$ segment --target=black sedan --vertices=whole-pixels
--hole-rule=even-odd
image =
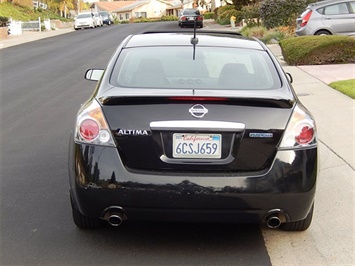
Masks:
[[[106,221],[115,227],[126,221],[169,221],[225,223],[265,223],[271,228],[279,227],[291,231],[306,230],[311,224],[318,171],[316,126],[313,117],[298,100],[290,83],[291,77],[285,73],[271,52],[262,42],[235,34],[220,32],[198,31],[196,36],[191,32],[147,33],[128,36],[117,48],[105,70],[91,69],[86,72],[86,79],[99,82],[92,96],[82,106],[77,114],[75,127],[71,135],[69,157],[70,194],[74,223],[81,228],[96,228]]]
[[[200,11],[196,9],[190,9],[192,8],[188,9],[184,9],[179,16],[178,23],[178,25],[182,28],[185,26],[196,26],[202,28],[203,28],[203,15],[201,15]]]

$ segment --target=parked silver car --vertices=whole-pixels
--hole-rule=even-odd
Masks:
[[[103,20],[101,15],[97,12],[93,12],[93,15],[96,22],[96,26],[99,27],[103,26]]]
[[[300,36],[309,35],[330,35],[334,34],[345,35],[355,35],[355,0],[326,0],[310,4],[297,20],[297,24],[296,35]]]

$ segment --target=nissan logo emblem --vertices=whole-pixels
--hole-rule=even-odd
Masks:
[[[190,114],[194,117],[198,118],[202,118],[208,113],[208,109],[204,107],[204,106],[200,104],[197,104],[193,106],[189,109]]]

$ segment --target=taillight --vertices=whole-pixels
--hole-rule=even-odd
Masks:
[[[96,139],[99,134],[99,130],[100,130],[99,126],[95,120],[89,119],[85,119],[85,120],[81,122],[79,126],[79,130],[80,136],[84,139],[88,141],[92,141],[92,140]]]
[[[301,145],[310,143],[312,140],[314,136],[314,129],[310,126],[306,124],[302,124],[295,130],[299,132],[300,133],[296,136],[295,137],[296,142]]]
[[[97,101],[93,100],[94,101],[89,102],[82,106],[78,113],[76,125],[75,136],[75,141],[85,143],[110,146],[115,146],[114,142],[107,123],[103,114],[101,107]]]
[[[312,12],[312,10],[310,10],[302,19],[301,25],[299,26],[303,27],[307,24],[311,16]]]
[[[315,146],[317,143],[316,132],[316,128],[315,123],[312,117],[306,113],[306,111],[302,109],[298,106],[296,106],[293,111],[291,118],[287,126],[280,145],[280,149],[287,148],[295,148],[300,147]]]

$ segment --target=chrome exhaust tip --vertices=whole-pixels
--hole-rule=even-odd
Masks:
[[[118,213],[112,213],[108,218],[107,220],[110,225],[115,227],[121,225],[122,223],[122,215]]]
[[[280,209],[271,209],[273,210],[269,210],[264,220],[269,228],[274,229],[280,227],[282,223],[288,222],[286,221],[290,219],[289,218],[288,214],[284,211]]]
[[[127,216],[125,215],[122,207],[114,206],[112,206],[104,210],[103,214],[102,219],[106,221],[112,226],[116,227],[121,225],[123,221],[127,219]]]
[[[271,216],[267,218],[266,223],[268,227],[273,229],[277,228],[281,225],[281,221],[279,217],[275,216]]]

